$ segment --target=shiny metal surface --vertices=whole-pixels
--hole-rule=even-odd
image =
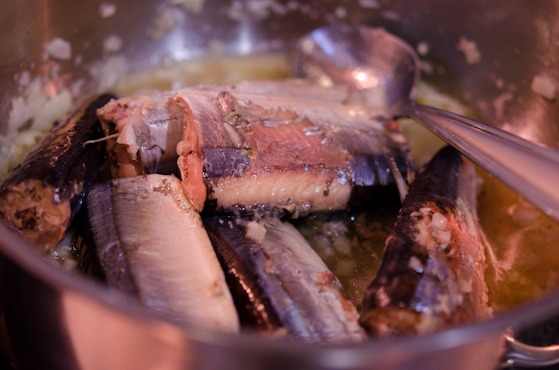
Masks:
[[[295,76],[308,79],[322,86],[343,85],[351,87],[349,99],[358,101],[383,111],[389,115],[401,114],[419,80],[420,60],[411,46],[383,29],[342,23],[335,23],[314,30],[297,41],[290,54],[293,72]]]
[[[462,152],[467,157],[509,186],[550,216],[559,221],[559,195],[556,190],[559,182],[559,152],[541,146],[484,123],[449,112],[415,103],[412,99],[415,86],[419,79],[420,61],[414,49],[402,40],[378,28],[337,23],[314,30],[297,42],[292,52],[292,63],[295,76],[309,79],[322,86],[343,85],[352,87],[350,100],[359,99],[379,110],[383,110],[390,116],[409,116]]]
[[[6,2],[0,15],[0,86],[0,129],[5,131],[14,98],[24,92],[19,85],[23,71],[42,78],[49,91],[72,87],[76,98],[100,87],[94,69],[115,54],[103,49],[103,41],[111,34],[119,35],[123,43],[118,55],[125,58],[126,71],[134,71],[167,61],[199,57],[209,50],[241,54],[285,50],[300,36],[327,23],[342,20],[384,27],[413,45],[424,42],[430,46],[425,59],[434,66],[434,73],[424,77],[444,91],[462,98],[474,107],[484,120],[504,125],[519,136],[557,147],[559,136],[559,105],[531,92],[530,87],[533,76],[545,72],[553,79],[559,80],[559,30],[557,26],[559,2],[549,0],[449,1],[445,0],[332,2],[326,1],[259,1],[225,2],[210,0],[203,2],[200,10],[187,10],[176,1],[56,1],[23,0]],[[232,337],[180,328],[164,317],[157,317],[112,291],[51,264],[6,228],[0,226],[0,343],[3,352],[24,369],[214,369],[218,368],[239,369],[405,369],[494,369],[505,350],[504,330],[508,327],[519,328],[534,323],[559,312],[559,293],[550,294],[535,302],[511,310],[490,321],[419,338],[367,343],[359,346],[327,348],[285,343],[272,343],[247,335]],[[72,59],[55,63],[44,57],[44,45],[55,37],[61,37],[72,44]],[[456,46],[461,36],[474,40],[482,54],[482,63],[470,66]],[[160,36],[154,34],[158,20],[167,8],[172,8],[175,27]],[[111,18],[99,15],[101,3],[115,4],[118,10]],[[510,93],[509,103],[499,107],[492,103],[505,93]]]
[[[507,350],[505,355],[502,359],[504,363],[509,363],[521,366],[532,367],[536,367],[554,365],[559,363],[559,345],[553,345],[542,347],[527,345],[520,342],[511,335],[507,334],[506,336],[507,344]]]
[[[507,185],[548,215],[559,221],[559,195],[556,190],[559,182],[559,151],[541,146],[499,129],[468,118],[434,108],[412,103],[404,108],[404,112],[443,139],[457,148],[467,157]]]

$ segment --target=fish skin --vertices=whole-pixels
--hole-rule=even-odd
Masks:
[[[116,97],[110,94],[103,94],[86,101],[81,107],[57,124],[53,128],[9,175],[0,186],[0,216],[6,224],[20,233],[23,238],[42,251],[49,251],[63,238],[71,220],[80,207],[84,194],[101,166],[104,151],[102,143],[91,143],[86,145],[87,141],[99,139],[103,136],[100,124],[95,111]]]
[[[183,193],[180,181],[175,176],[154,174],[112,180],[108,183],[97,184],[88,195],[88,210],[100,259],[104,257],[104,268],[108,277],[112,276],[117,288],[128,288],[126,280],[127,275],[141,302],[153,310],[164,314],[185,326],[234,333],[239,331],[239,320],[223,273],[199,215]]]
[[[269,219],[261,223],[245,221],[225,216],[205,217],[205,224],[214,245],[227,273],[229,284],[237,287],[233,289],[238,304],[245,316],[260,330],[276,336],[278,332],[285,331],[285,339],[295,339],[316,343],[340,343],[359,342],[365,339],[365,333],[358,323],[358,312],[346,296],[338,280],[330,271],[306,241],[290,223]]]
[[[493,312],[488,305],[488,292],[484,274],[485,254],[479,236],[476,203],[478,181],[473,166],[462,159],[460,153],[451,147],[445,147],[435,155],[411,185],[398,216],[394,229],[386,242],[385,250],[378,273],[365,293],[360,320],[371,336],[380,337],[405,336],[432,332],[489,318]]]
[[[273,307],[268,295],[279,288],[279,281],[262,279],[258,276],[265,273],[262,269],[265,265],[266,257],[254,240],[246,237],[244,229],[236,218],[231,216],[205,216],[203,221],[211,241],[224,271],[228,285],[231,291],[243,326],[249,327],[261,332],[273,333],[281,329],[282,325],[278,316]]]
[[[113,210],[113,201],[111,195],[111,182],[107,181],[102,183],[96,184],[92,187],[87,197],[86,207],[88,211],[88,221],[94,241],[93,245],[85,246],[84,251],[90,253],[92,249],[100,264],[106,284],[124,294],[132,296],[138,296],[138,291],[133,279],[118,233],[116,216]]]

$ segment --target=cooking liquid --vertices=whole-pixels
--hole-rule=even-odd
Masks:
[[[559,284],[559,254],[554,252],[559,242],[559,223],[546,216],[490,175],[479,168],[483,183],[478,201],[478,214],[487,240],[487,278],[490,291],[490,302],[496,311],[528,301],[556,288]],[[393,225],[399,205],[393,207],[358,213],[342,212],[324,215],[315,215],[294,222],[329,267],[339,278],[351,300],[359,307],[364,291],[372,280],[380,262],[385,240]],[[278,79],[290,77],[284,56],[261,55],[246,57],[213,57],[158,67],[148,71],[127,76],[117,82],[114,91],[120,96],[151,90],[168,90],[204,83],[227,83],[250,79]],[[426,162],[445,143],[417,124],[408,120],[401,120],[403,129],[410,142],[411,152],[418,165]],[[452,98],[438,92],[428,85],[420,84],[418,91],[418,100],[423,103],[467,115],[472,114],[464,105]]]

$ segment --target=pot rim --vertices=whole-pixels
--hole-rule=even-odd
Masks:
[[[394,346],[400,346],[415,352],[422,352],[436,348],[450,348],[465,345],[489,336],[500,335],[505,339],[504,333],[510,328],[515,329],[539,322],[557,312],[559,307],[559,292],[550,292],[534,301],[511,308],[491,319],[420,336],[368,341],[356,344],[332,344],[322,345],[294,342],[263,340],[261,336],[248,334],[239,335],[235,334],[219,333],[181,326],[187,340],[230,348],[241,348],[292,355],[302,358],[318,358],[331,364],[333,357],[345,354],[357,355],[361,353],[370,357]],[[178,329],[178,324],[163,314],[151,311],[139,303],[78,274],[73,273],[45,260],[43,255],[4,225],[0,225],[0,252],[31,275],[53,288],[62,291],[67,291],[85,296],[125,315],[132,316],[136,319],[154,322],[175,324]]]

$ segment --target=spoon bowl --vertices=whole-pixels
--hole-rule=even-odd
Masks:
[[[487,124],[439,109],[418,104],[412,100],[419,77],[419,60],[412,47],[397,37],[381,29],[343,24],[333,24],[315,30],[303,37],[296,43],[292,53],[292,65],[296,76],[310,79],[323,86],[342,85],[348,86],[349,92],[348,101],[365,104],[389,116],[407,116],[418,122],[457,149],[464,155],[517,192],[551,217],[559,221],[559,194],[556,190],[559,182],[559,152],[536,144]]]
[[[380,28],[363,27],[354,27],[343,24],[336,24],[317,29],[300,39],[293,54],[293,68],[296,76],[303,77],[323,86],[344,85],[350,87],[350,99],[355,102],[362,102],[377,110],[394,115],[401,112],[407,100],[415,95],[415,87],[419,79],[419,60],[412,48],[402,40]]]

